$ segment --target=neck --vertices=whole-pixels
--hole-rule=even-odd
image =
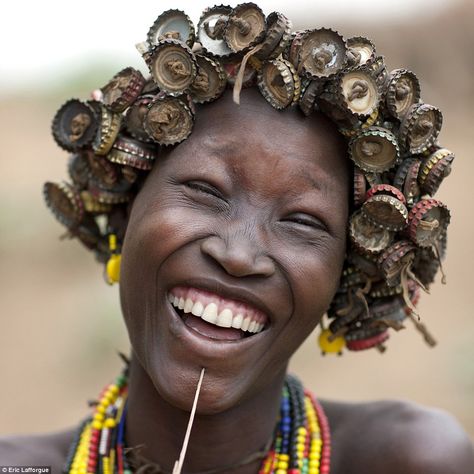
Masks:
[[[198,415],[199,407],[194,422],[184,464],[186,472],[194,473],[222,468],[229,472],[228,467],[236,465],[254,453],[263,450],[273,435],[278,418],[282,389],[285,372],[274,379],[274,383],[255,396],[224,412],[213,415]],[[174,463],[179,457],[189,417],[189,413],[172,406],[160,396],[139,362],[132,356],[130,363],[126,426],[126,438],[128,447],[143,445],[139,452],[146,459],[161,466],[164,472],[171,473]],[[257,474],[262,462],[262,458],[232,470],[232,474]]]

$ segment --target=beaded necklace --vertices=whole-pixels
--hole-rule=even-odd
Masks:
[[[327,419],[320,404],[310,392],[304,390],[299,380],[292,376],[287,376],[283,389],[279,418],[271,447],[262,463],[259,474],[330,474],[330,433]],[[128,388],[128,365],[114,382],[104,387],[97,401],[91,403],[94,407],[93,415],[84,420],[80,425],[69,451],[62,474],[132,474],[134,471],[126,455],[127,450],[124,438]],[[228,471],[237,466],[231,466],[218,471]]]

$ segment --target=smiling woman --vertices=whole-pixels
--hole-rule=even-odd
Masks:
[[[53,134],[60,147],[73,152],[68,168],[72,183],[45,183],[45,201],[58,219],[105,265],[107,282],[120,282],[121,305],[132,348],[123,373],[92,402],[93,412],[77,429],[51,435],[1,438],[0,461],[12,465],[44,464],[68,473],[178,473],[182,467],[186,473],[288,474],[407,473],[469,473],[474,469],[474,452],[465,433],[450,415],[404,402],[347,403],[319,401],[286,371],[292,355],[327,313],[332,323],[320,333],[320,346],[325,353],[374,348],[383,351],[389,328],[399,330],[409,318],[431,346],[435,341],[414,315],[420,290],[431,283],[445,249],[449,213],[445,205],[432,198],[450,168],[454,156],[436,142],[443,118],[438,108],[422,103],[417,77],[407,70],[388,71],[371,41],[360,37],[345,39],[326,28],[291,33],[289,20],[275,12],[266,17],[256,5],[249,3],[232,8],[220,6],[205,10],[196,30],[184,13],[173,9],[160,15],[139,48],[153,76],[147,80],[135,69],[126,67],[88,101],[71,100],[61,107],[53,122]],[[175,466],[198,385],[199,398],[185,464]]]

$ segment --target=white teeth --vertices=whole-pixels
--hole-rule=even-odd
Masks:
[[[216,324],[221,327],[229,328],[232,326],[233,314],[231,310],[226,308],[218,315],[218,318]]]
[[[189,298],[188,297],[185,301],[184,307],[183,309],[184,313],[188,313],[191,312],[192,309],[194,304],[192,300]]]
[[[239,313],[232,319],[232,324],[231,326],[232,328],[241,329],[242,324],[243,320],[243,314]]]
[[[184,311],[184,313],[191,313],[196,316],[199,317],[212,324],[222,327],[239,329],[253,333],[258,333],[262,331],[265,325],[250,318],[250,316],[245,317],[243,313],[239,313],[234,317],[232,310],[228,308],[225,308],[218,314],[218,307],[216,303],[209,303],[206,307],[199,301],[194,302],[189,298],[178,297],[169,293],[168,295],[168,299],[172,305]]]
[[[204,307],[202,303],[198,302],[196,302],[193,306],[191,310],[191,313],[196,316],[199,317],[201,317],[203,313],[204,309]]]
[[[210,323],[215,324],[216,324],[217,318],[218,317],[217,310],[217,306],[215,303],[211,303],[206,306],[202,315],[202,319]]]

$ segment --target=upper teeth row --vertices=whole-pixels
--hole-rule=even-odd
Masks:
[[[205,306],[199,301],[194,302],[189,298],[185,299],[169,294],[169,300],[172,305],[184,311],[184,313],[190,313],[212,324],[222,327],[239,329],[253,333],[257,333],[263,330],[264,324],[252,320],[250,316],[239,313],[234,316],[232,310],[228,308],[224,308],[218,315],[218,306],[214,303],[210,303]]]

